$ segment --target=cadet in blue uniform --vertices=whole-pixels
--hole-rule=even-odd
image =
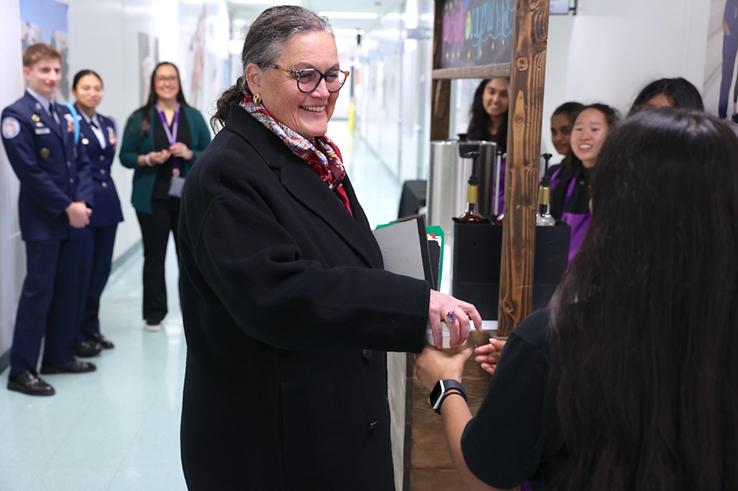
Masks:
[[[96,113],[95,109],[102,99],[103,83],[99,75],[92,70],[82,70],[75,75],[72,87],[72,92],[76,100],[75,105],[77,109],[81,143],[85,148],[91,164],[95,212],[90,218],[90,224],[84,239],[85,273],[83,291],[87,292],[83,299],[81,328],[78,333],[76,346],[80,346],[85,340],[99,343],[103,349],[110,349],[114,347],[113,343],[100,333],[98,314],[100,297],[107,282],[110,271],[117,224],[123,220],[120,202],[110,171],[117,143],[116,127],[111,119]],[[78,356],[83,355],[75,349]]]
[[[51,395],[56,391],[38,376],[37,369],[42,340],[45,336],[44,354],[41,366],[41,374],[90,372],[96,369],[95,365],[76,360],[72,348],[76,331],[79,325],[78,309],[81,284],[80,279],[81,255],[80,240],[92,212],[93,198],[89,162],[82,144],[74,145],[76,120],[69,111],[53,102],[52,98],[61,78],[61,55],[55,48],[44,44],[35,44],[26,49],[23,55],[24,75],[28,82],[28,89],[22,98],[3,110],[1,119],[3,143],[11,164],[20,181],[19,210],[21,234],[26,246],[27,270],[19,303],[10,360],[11,365],[8,389],[32,395]]]

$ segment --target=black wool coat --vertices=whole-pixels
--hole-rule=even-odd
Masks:
[[[181,447],[184,472],[190,490],[357,490],[378,491],[394,489],[389,432],[386,351],[418,352],[423,348],[430,292],[428,283],[383,271],[381,254],[348,178],[344,184],[353,212],[353,217],[305,161],[292,154],[280,139],[240,107],[232,103],[228,121],[189,173],[183,194],[179,234],[183,318],[188,349],[181,429]]]

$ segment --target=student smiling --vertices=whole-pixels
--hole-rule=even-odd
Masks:
[[[551,212],[554,217],[568,223],[571,228],[569,263],[573,260],[586,232],[590,217],[588,188],[590,171],[596,164],[599,153],[611,125],[619,119],[617,112],[609,106],[597,103],[586,106],[576,116],[571,136],[571,159],[567,159],[567,164],[558,170],[551,179],[557,183],[552,194]]]

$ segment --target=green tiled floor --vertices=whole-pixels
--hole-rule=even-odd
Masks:
[[[170,295],[170,313],[165,320],[163,330],[157,333],[144,332],[141,317],[141,283],[142,257],[140,252],[112,275],[101,302],[101,327],[105,333],[117,346],[92,359],[99,369],[95,373],[75,375],[48,375],[43,378],[55,387],[57,394],[47,398],[31,397],[4,389],[7,382],[7,369],[0,379],[0,487],[2,491],[101,490],[186,490],[179,460],[178,431],[186,350],[176,291],[177,273],[175,251],[170,247],[167,264],[167,278]]]

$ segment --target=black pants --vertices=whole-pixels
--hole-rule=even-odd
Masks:
[[[176,198],[170,198],[166,200],[152,199],[152,214],[136,211],[142,234],[144,255],[143,282],[143,318],[150,324],[159,324],[167,314],[167,296],[165,280],[165,262],[170,230],[174,234],[175,250],[179,254],[177,243],[180,199]]]

